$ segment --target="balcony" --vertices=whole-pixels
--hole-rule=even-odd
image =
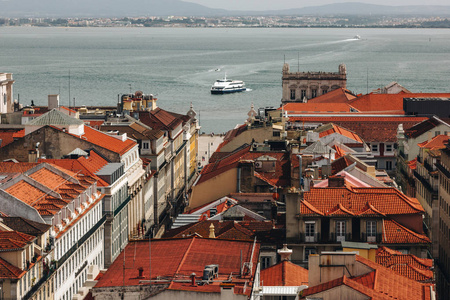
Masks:
[[[382,241],[382,234],[380,233],[378,233],[374,236],[370,235],[369,237],[367,234],[368,233],[363,232],[361,235],[362,242],[375,243],[381,243]]]
[[[331,233],[331,237],[330,242],[337,242],[348,241],[352,241],[352,234],[350,233],[346,233],[342,235],[342,234]]]
[[[430,183],[416,171],[414,171],[414,175],[422,184],[430,193],[435,193],[437,192],[437,188],[432,187]]]
[[[309,243],[316,243],[321,242],[320,237],[320,233],[315,233],[312,235],[306,235],[305,233],[301,233],[303,234],[300,234],[300,242]]]

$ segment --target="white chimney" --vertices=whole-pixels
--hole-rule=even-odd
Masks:
[[[287,248],[287,244],[284,244],[282,249],[277,250],[278,253],[281,257],[281,261],[286,261],[290,260],[290,257],[293,251],[292,250]]]
[[[48,95],[48,109],[51,110],[59,107],[59,94],[56,94],[52,95]]]

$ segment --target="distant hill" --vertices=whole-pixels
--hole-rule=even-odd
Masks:
[[[210,16],[265,15],[384,15],[436,15],[443,16],[450,15],[450,6],[389,6],[359,3],[354,2],[348,3],[339,3],[320,6],[314,6],[295,9],[267,11],[245,11],[214,9],[201,5],[177,0],[75,0],[0,0],[0,17],[114,17],[137,16]]]
[[[370,4],[355,2],[347,2],[345,3],[338,3],[319,6],[314,6],[288,10],[275,11],[274,13],[284,14],[305,15],[438,15],[442,16],[446,15],[450,15],[450,6],[421,5],[419,6],[391,6]]]
[[[192,3],[176,0],[74,0],[0,0],[0,17],[114,17],[137,16],[168,16],[172,15],[181,16],[205,16],[226,15],[227,11],[219,9],[214,9]]]

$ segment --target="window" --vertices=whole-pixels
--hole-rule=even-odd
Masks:
[[[376,221],[367,221],[366,224],[367,242],[375,242],[376,240]]]
[[[378,152],[378,144],[371,144],[371,148],[372,152]]]
[[[386,161],[386,170],[392,170],[392,161]]]
[[[311,90],[312,94],[312,98],[318,97],[317,96],[317,89],[313,89]]]
[[[386,146],[385,150],[387,151],[385,152],[392,152],[393,150],[393,144],[388,144],[384,145]]]
[[[290,92],[290,100],[295,100],[295,96],[296,92],[295,94],[295,89],[291,89]]]
[[[305,223],[306,228],[305,229],[305,242],[315,242],[315,222],[313,221],[306,221]]]
[[[306,98],[306,90],[301,90],[301,99],[304,100],[302,99]]]
[[[336,221],[336,241],[340,242],[341,241],[345,241],[345,221]]]
[[[271,257],[269,256],[262,256],[261,259],[261,269],[263,269],[267,268],[271,266]]]
[[[309,255],[314,254],[316,254],[316,249],[314,248],[305,248],[305,254],[304,261],[306,261],[307,263],[309,256]]]
[[[440,131],[435,131],[435,136],[440,135]]]
[[[329,91],[327,89],[323,89],[322,92],[323,95],[327,93]]]

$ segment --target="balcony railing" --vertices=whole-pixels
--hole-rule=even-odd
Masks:
[[[331,233],[330,238],[330,242],[335,242],[348,241],[352,241],[352,235],[351,233],[339,234],[335,233]]]
[[[437,192],[437,189],[434,189],[429,182],[416,171],[414,171],[414,175],[422,184],[427,190],[431,193]]]
[[[367,235],[367,233],[363,232],[361,235],[361,241],[364,242],[369,242],[378,243],[382,242],[382,235],[381,233],[377,233],[375,236],[371,235]]]
[[[317,243],[321,241],[320,237],[320,233],[315,233],[312,235],[306,235],[305,233],[301,233],[303,234],[300,234],[300,240],[301,242],[310,243]]]

